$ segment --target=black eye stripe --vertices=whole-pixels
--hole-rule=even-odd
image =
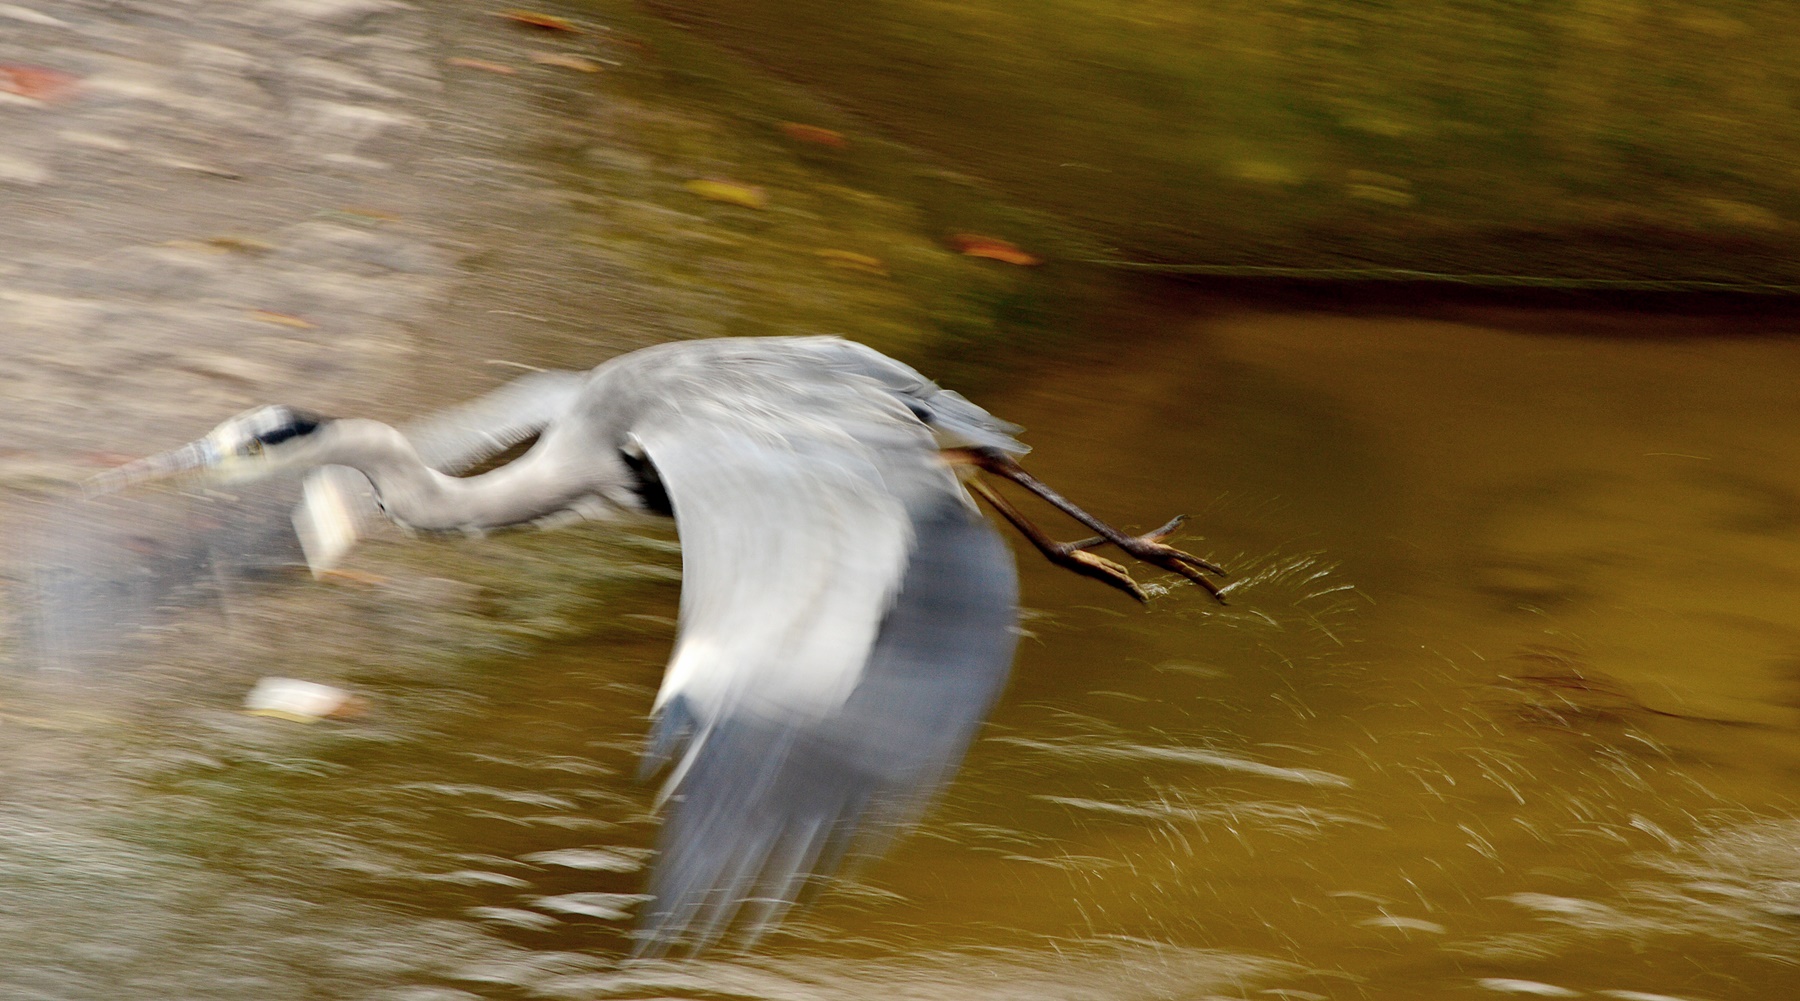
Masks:
[[[257,436],[257,440],[266,445],[275,445],[295,437],[312,433],[319,426],[316,421],[297,418],[294,422],[281,426]]]
[[[271,415],[274,419],[274,425],[266,430],[261,430],[253,434],[253,439],[265,446],[274,446],[294,438],[312,434],[325,419],[312,414],[282,408],[277,412]]]

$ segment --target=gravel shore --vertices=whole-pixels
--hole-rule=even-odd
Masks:
[[[79,483],[105,467],[194,438],[234,412],[265,401],[400,421],[496,387],[525,367],[586,368],[621,351],[677,337],[796,332],[848,333],[904,355],[983,335],[1030,272],[953,253],[944,239],[963,220],[915,200],[918,190],[945,191],[981,225],[1008,217],[962,178],[909,160],[878,139],[841,139],[854,125],[618,7],[553,8],[535,25],[473,2],[411,4],[382,0],[28,0],[0,5],[0,349],[0,888],[9,900],[0,997],[471,997],[445,980],[526,984],[546,961],[458,919],[460,897],[419,918],[389,909],[390,890],[294,890],[398,866],[429,882],[446,859],[432,820],[403,834],[343,836],[332,830],[346,806],[320,800],[314,821],[295,821],[290,779],[412,747],[377,815],[443,758],[444,723],[495,694],[477,665],[501,659],[509,672],[555,678],[519,656],[598,631],[650,650],[622,681],[618,726],[631,733],[668,635],[678,561],[668,535],[633,539],[590,528],[464,543],[374,538],[339,579],[315,584],[301,571],[286,519],[293,483],[230,494],[178,485],[83,501]],[[366,721],[312,728],[250,720],[236,710],[257,678],[283,674],[354,687],[373,703]],[[523,778],[516,801],[542,813],[542,773]],[[608,793],[632,821],[647,824],[646,804]],[[406,863],[369,861],[409,837]],[[566,822],[606,826],[584,800]]]

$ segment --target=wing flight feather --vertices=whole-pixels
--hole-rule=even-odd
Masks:
[[[893,590],[897,588],[911,542],[908,518],[900,500],[884,491],[877,467],[851,443],[718,428],[705,421],[682,421],[677,427],[645,428],[637,434],[674,506],[682,548],[681,632],[656,705],[680,694],[704,720],[725,709],[780,720],[822,716],[836,709],[854,686]]]
[[[813,407],[753,390],[682,395],[632,428],[674,508],[684,556],[679,636],[657,700],[647,769],[675,762],[663,790],[669,809],[639,949],[656,954],[682,941],[701,948],[739,921],[752,937],[779,920],[811,876],[830,872],[856,829],[878,819],[905,821],[955,764],[1003,681],[1011,656],[1016,597],[1009,555],[937,458],[930,431],[874,383],[838,379],[805,390],[829,397]]]

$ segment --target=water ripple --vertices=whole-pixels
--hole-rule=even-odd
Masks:
[[[1016,737],[995,737],[995,741],[1067,759],[1086,762],[1107,761],[1153,761],[1197,765],[1307,785],[1342,788],[1354,785],[1349,778],[1323,770],[1275,766],[1215,751],[1198,748],[1132,744],[1103,744],[1040,740]]]

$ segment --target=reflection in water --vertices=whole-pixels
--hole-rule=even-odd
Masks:
[[[304,728],[217,711],[163,732],[84,804],[57,801],[55,776],[92,761],[74,745],[110,740],[106,726],[8,741],[20,764],[0,835],[11,909],[7,986],[45,996],[363,996],[388,998],[701,996],[1006,998],[1587,996],[1716,999],[1785,996],[1800,956],[1800,826],[1792,816],[1800,681],[1800,425],[1792,419],[1800,346],[1793,338],[1639,340],[1559,332],[1557,314],[1532,314],[1529,334],[1482,322],[1200,307],[1141,337],[1048,355],[1026,371],[989,372],[983,403],[1028,427],[1035,469],[1104,513],[1190,507],[1195,528],[1238,581],[1225,608],[1177,588],[1145,610],[1091,583],[1022,558],[1028,633],[1011,689],[941,808],[887,859],[860,868],[755,955],[620,965],[654,828],[647,791],[629,780],[649,698],[665,657],[673,588],[654,589],[601,637],[525,661],[430,676],[373,667],[358,681],[378,710],[366,721]]]

